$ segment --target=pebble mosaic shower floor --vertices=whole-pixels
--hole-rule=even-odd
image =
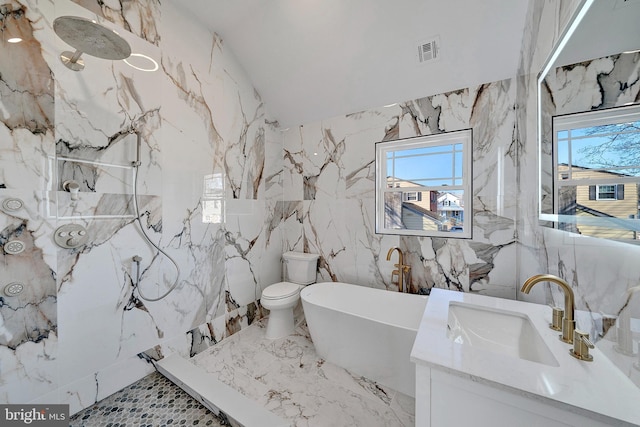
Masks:
[[[70,426],[75,427],[134,427],[185,426],[199,426],[216,427],[229,425],[224,419],[220,419],[181,389],[159,373],[155,372],[90,407],[83,410],[71,417]]]

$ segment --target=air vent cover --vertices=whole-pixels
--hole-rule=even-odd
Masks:
[[[427,62],[431,62],[439,59],[440,55],[440,40],[439,36],[436,36],[421,40],[418,43],[418,62],[421,64]]]

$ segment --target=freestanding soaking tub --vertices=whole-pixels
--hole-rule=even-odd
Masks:
[[[326,360],[348,370],[354,374],[360,375],[408,395],[415,396],[415,366],[410,360],[410,354],[427,301],[427,296],[400,293],[339,282],[323,282],[306,286],[300,293],[306,320],[317,353]]]

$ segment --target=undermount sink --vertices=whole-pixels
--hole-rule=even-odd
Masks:
[[[467,345],[493,352],[551,366],[559,366],[558,362],[538,332],[528,316],[520,313],[487,307],[451,301],[449,305],[447,327],[447,337],[460,344]]]

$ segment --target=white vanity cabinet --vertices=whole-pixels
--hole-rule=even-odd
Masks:
[[[597,348],[592,350],[593,362],[580,361],[570,355],[571,346],[558,339],[558,332],[550,329],[551,310],[548,306],[458,292],[434,289],[429,297],[411,354],[411,359],[416,365],[416,427],[499,426],[640,426],[640,389],[626,376]]]
[[[418,385],[416,391],[416,427],[436,427],[469,426],[479,427],[516,426],[565,427],[570,426],[593,427],[622,425],[618,423],[613,424],[586,417],[554,406],[519,395],[515,392],[507,391],[423,365],[417,364],[416,371]]]

